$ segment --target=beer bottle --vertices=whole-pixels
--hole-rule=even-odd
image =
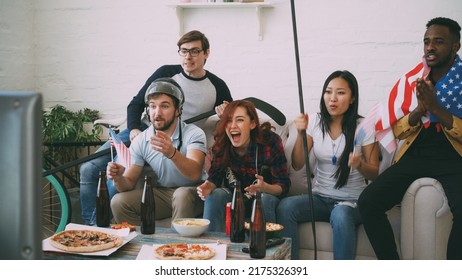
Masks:
[[[142,195],[141,204],[141,234],[155,234],[155,203],[153,189],[151,182],[151,177],[145,175],[145,181]]]
[[[110,224],[111,213],[110,206],[110,199],[107,184],[106,171],[100,171],[99,175],[99,179],[97,191],[96,204],[96,222],[97,226],[102,227],[108,227]]]
[[[253,207],[250,225],[250,243],[249,245],[250,257],[260,259],[266,257],[266,224],[263,211],[262,209],[261,192],[257,192],[253,203]]]
[[[230,238],[231,242],[242,243],[245,239],[245,227],[244,223],[245,215],[245,211],[242,191],[241,189],[241,185],[239,181],[235,181],[234,186],[234,191],[231,206],[231,213]]]

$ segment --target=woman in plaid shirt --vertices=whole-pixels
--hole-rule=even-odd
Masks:
[[[266,122],[260,125],[259,119],[255,106],[250,102],[242,100],[237,100],[228,104],[224,111],[215,133],[215,142],[211,152],[213,157],[206,182],[197,187],[198,194],[205,202],[203,217],[210,220],[209,231],[225,231],[225,213],[226,203],[232,201],[232,190],[227,183],[235,179],[241,182],[242,191],[245,195],[244,200],[246,212],[246,218],[250,218],[253,195],[258,191],[262,193],[263,206],[266,200],[271,200],[275,197],[282,198],[288,193],[290,186],[287,163],[281,139],[277,134],[272,131],[270,123]],[[227,172],[228,167],[232,172]]]

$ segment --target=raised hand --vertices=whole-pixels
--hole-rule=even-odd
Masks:
[[[432,83],[428,80],[424,80],[419,78],[416,82],[416,91],[417,89],[416,95],[419,102],[418,106],[417,108],[419,112],[432,111],[433,111],[438,108],[440,108],[440,106],[436,99],[436,91]]]
[[[306,130],[308,126],[308,123],[309,119],[307,114],[301,114],[296,118],[295,118],[294,122],[298,132],[301,132],[302,130]]]

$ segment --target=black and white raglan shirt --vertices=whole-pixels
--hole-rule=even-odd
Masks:
[[[182,116],[182,120],[186,120],[206,112],[213,110],[216,106],[220,105],[225,101],[232,101],[230,90],[224,81],[212,73],[206,70],[206,75],[200,78],[192,78],[185,73],[180,64],[176,65],[165,65],[157,69],[147,80],[145,84],[140,90],[138,94],[134,96],[127,108],[127,125],[129,130],[136,129],[141,129],[141,117],[146,105],[144,99],[146,90],[153,81],[159,78],[168,77],[174,79],[181,87],[185,95],[185,99]],[[201,121],[194,123],[201,128]]]

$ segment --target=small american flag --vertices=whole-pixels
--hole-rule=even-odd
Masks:
[[[111,142],[111,146],[115,147],[117,154],[117,162],[124,166],[125,168],[129,168],[131,164],[130,156],[130,152],[126,145],[124,143],[120,138],[113,130],[114,129],[110,128],[109,129],[110,136],[112,140]]]
[[[371,133],[375,133],[375,126],[377,122],[377,118],[379,117],[380,109],[380,103],[377,103],[377,104],[373,106],[366,116],[366,117],[361,120],[356,129],[354,140],[354,145],[357,146],[362,146],[363,140],[364,142],[365,137]]]

